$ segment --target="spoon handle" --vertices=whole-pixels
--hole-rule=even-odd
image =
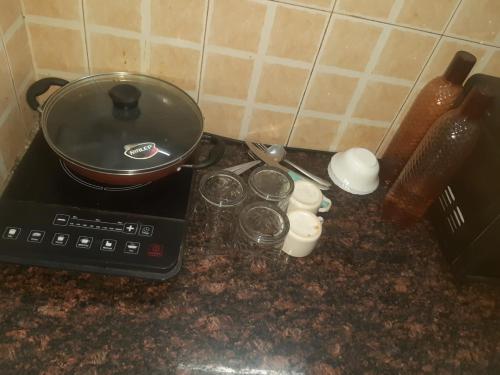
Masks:
[[[283,159],[283,161],[295,169],[316,182],[329,188],[333,185],[330,182],[311,173],[287,159]]]

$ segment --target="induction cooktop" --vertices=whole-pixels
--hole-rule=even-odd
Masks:
[[[129,186],[105,186],[73,174],[50,148],[45,141],[42,132],[38,132],[13,174],[0,199],[0,262],[14,263],[72,270],[164,280],[177,274],[181,266],[183,244],[186,230],[192,175],[192,170],[184,169],[158,181],[143,185]]]

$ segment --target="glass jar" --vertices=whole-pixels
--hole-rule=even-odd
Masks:
[[[242,206],[247,196],[247,186],[242,178],[234,173],[228,171],[220,170],[207,173],[202,177],[200,182],[199,191],[203,201],[200,208],[196,213],[200,221],[204,223],[204,228],[203,235],[211,247],[216,248],[226,248],[231,245],[234,226],[239,210]]]
[[[292,178],[288,174],[277,168],[268,166],[263,166],[253,170],[248,179],[248,183],[250,190],[250,201],[256,201],[263,200],[277,205],[282,210],[286,212],[288,205],[288,201],[294,189],[294,183]]]
[[[280,251],[290,226],[288,218],[284,211],[274,204],[269,202],[257,201],[244,206],[239,214],[238,221],[238,227],[236,233],[236,247],[240,250],[256,250],[261,251],[266,250],[273,250]]]

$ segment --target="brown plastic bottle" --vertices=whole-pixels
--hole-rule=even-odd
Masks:
[[[388,184],[392,183],[398,176],[428,130],[437,119],[454,106],[456,100],[461,94],[463,90],[462,84],[476,62],[474,55],[464,51],[457,52],[443,75],[435,78],[426,84],[416,98],[390,143],[383,156],[380,176],[382,181]]]
[[[395,182],[386,195],[383,206],[383,217],[403,226],[411,225],[422,218],[428,208],[444,189],[449,181],[473,149],[478,138],[480,130],[479,119],[492,101],[492,96],[480,89],[474,88],[467,95],[460,106],[448,112],[439,118],[427,133]]]

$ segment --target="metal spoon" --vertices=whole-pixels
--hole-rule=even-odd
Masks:
[[[329,188],[333,185],[328,181],[319,177],[299,166],[289,160],[285,158],[286,154],[286,151],[283,145],[272,145],[267,148],[263,145],[262,145],[267,153],[273,157],[277,162],[284,162],[298,171],[320,184]]]

